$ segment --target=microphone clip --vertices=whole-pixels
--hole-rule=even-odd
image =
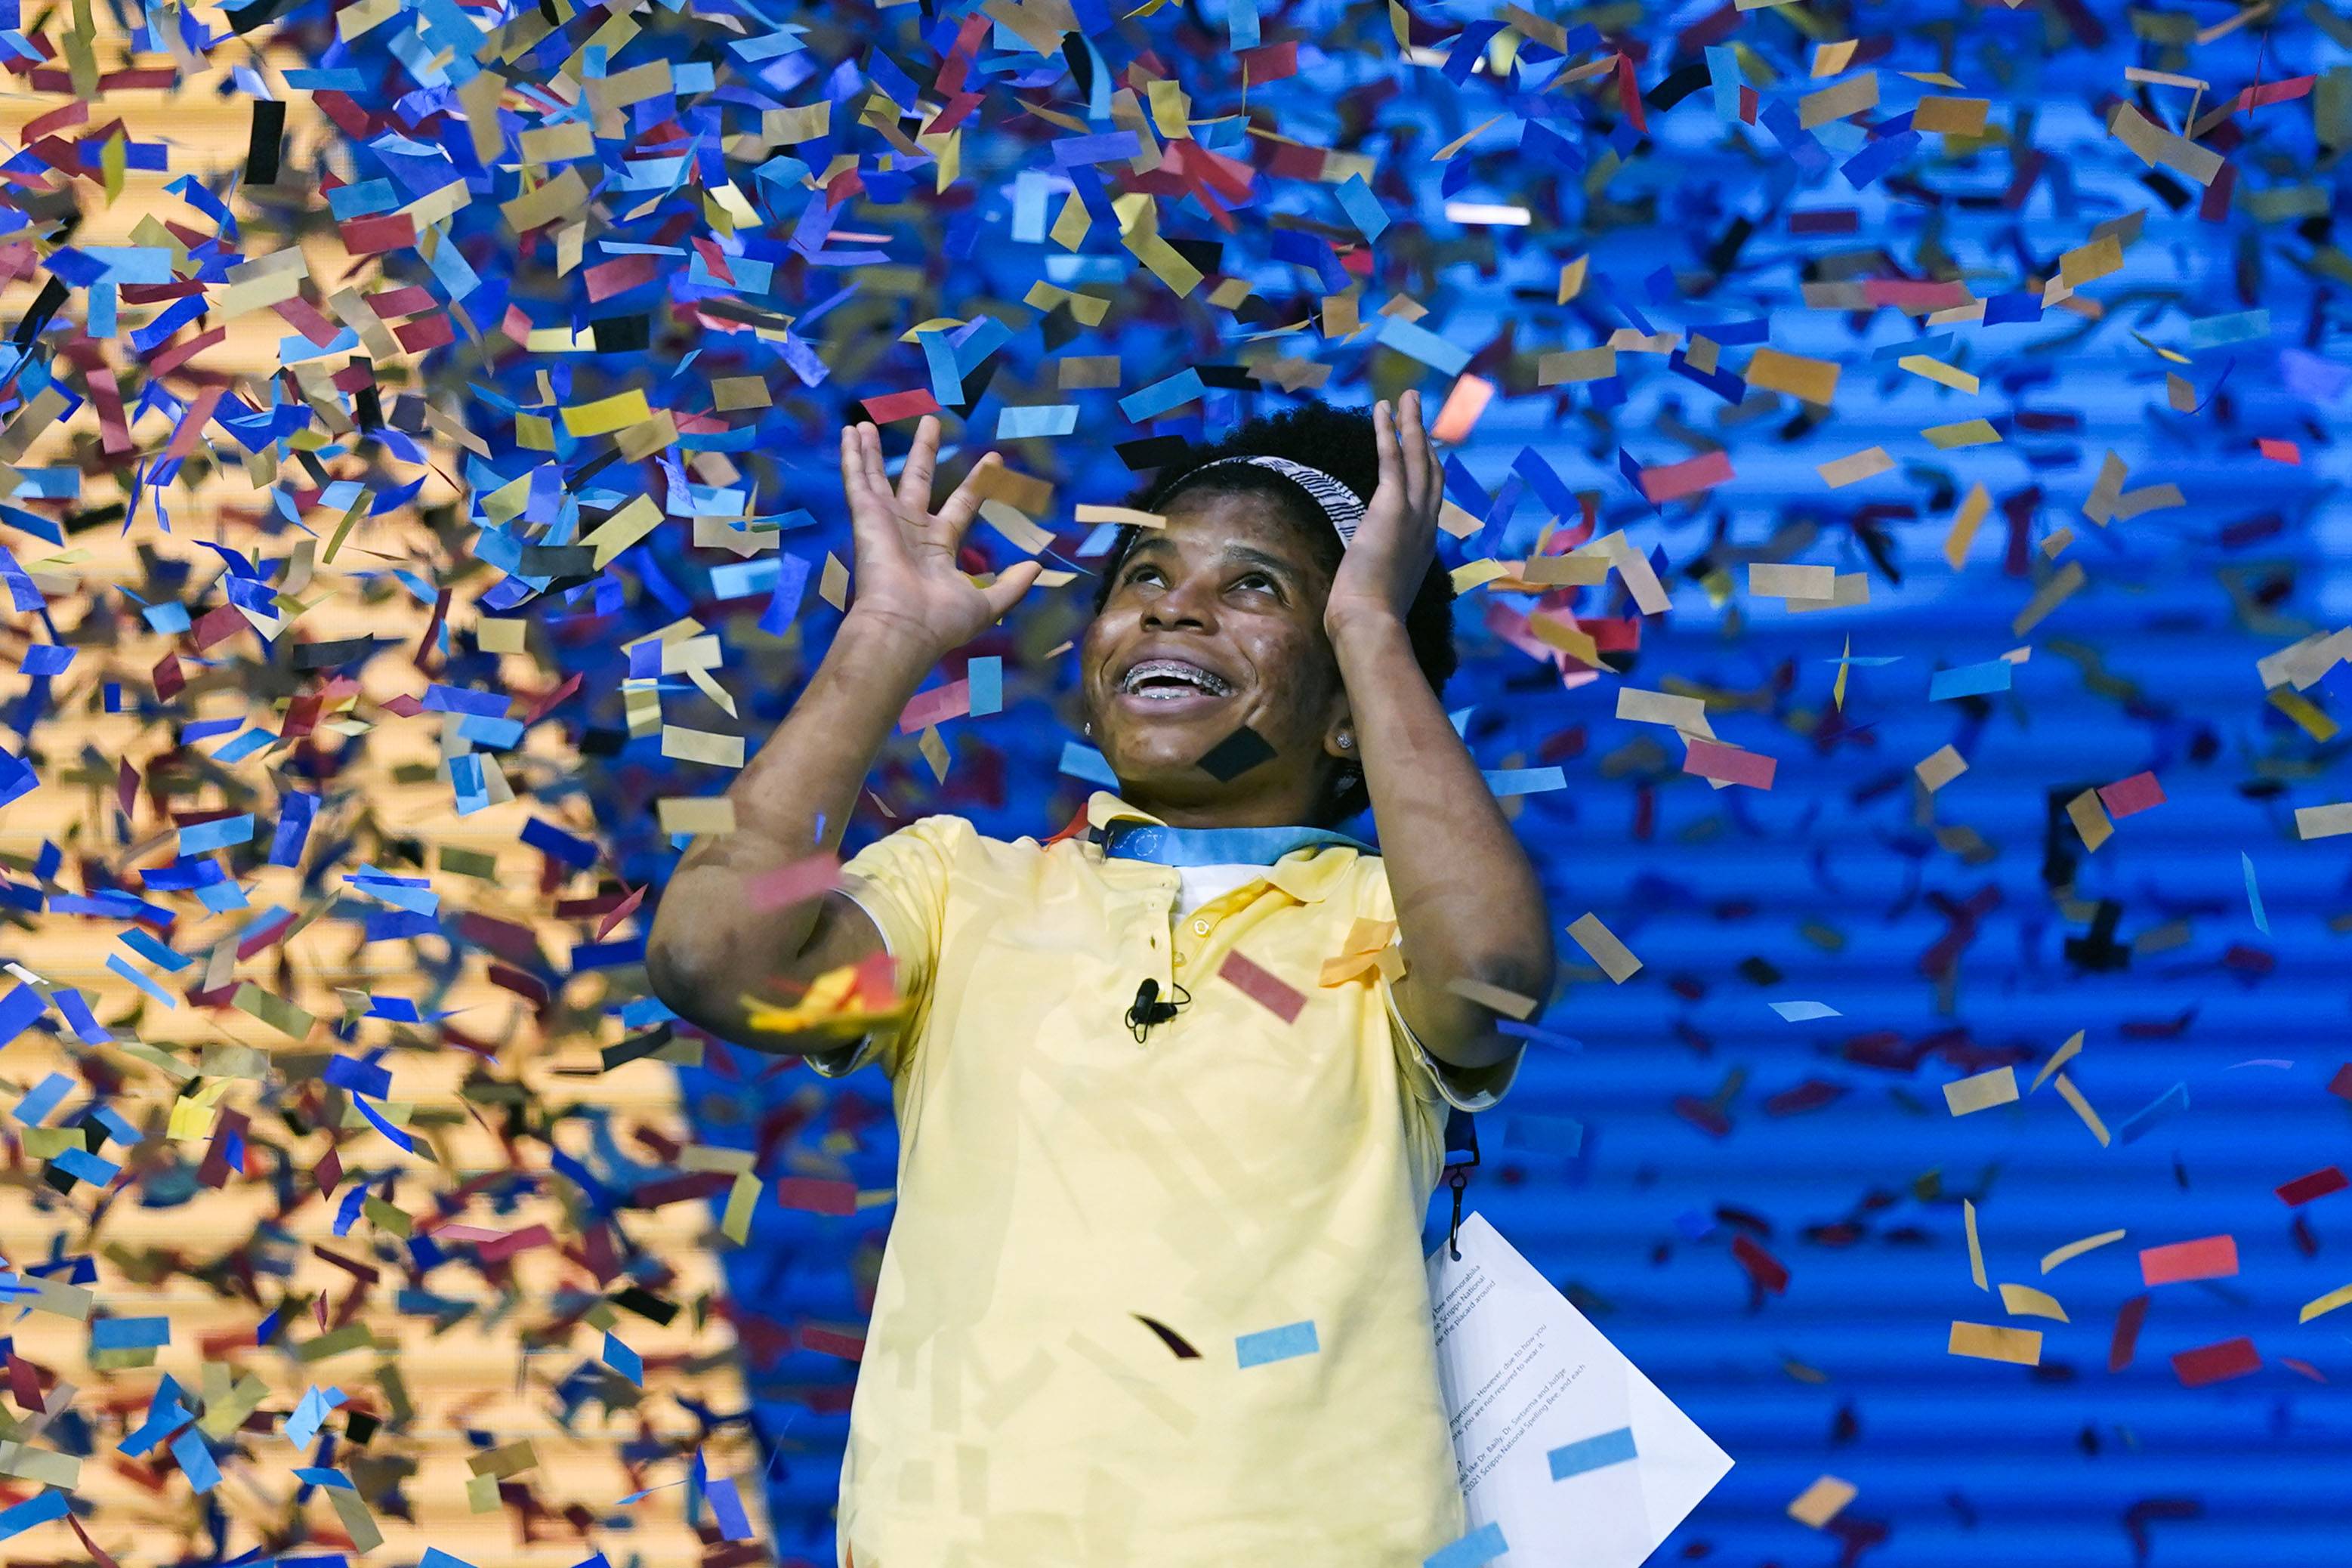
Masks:
[[[1190,993],[1181,984],[1172,985],[1178,1000],[1161,1001],[1157,980],[1148,976],[1139,983],[1134,1003],[1122,1017],[1138,1043],[1144,1044],[1149,1028],[1173,1019],[1182,1006],[1190,1004]]]

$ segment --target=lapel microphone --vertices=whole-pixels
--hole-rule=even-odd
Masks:
[[[1191,998],[1188,991],[1178,984],[1173,988],[1179,999],[1174,1001],[1160,1001],[1159,984],[1154,978],[1146,977],[1139,983],[1133,1004],[1123,1016],[1138,1044],[1145,1043],[1149,1028],[1173,1019],[1182,1006],[1188,1005]]]

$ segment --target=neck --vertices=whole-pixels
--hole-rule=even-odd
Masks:
[[[1309,826],[1317,824],[1318,815],[1311,798],[1303,791],[1287,790],[1206,800],[1171,799],[1143,788],[1121,789],[1121,796],[1129,804],[1175,828],[1205,828]]]

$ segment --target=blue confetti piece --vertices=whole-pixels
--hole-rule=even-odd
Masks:
[[[2271,312],[2265,308],[2194,320],[2190,323],[2186,336],[2187,346],[2193,350],[2204,350],[2236,342],[2269,338],[2271,331]]]
[[[0,999],[0,1047],[5,1047],[43,1016],[47,1005],[41,994],[27,985],[19,984]]]
[[[1140,423],[1158,416],[1203,395],[1206,389],[1197,370],[1188,368],[1121,398],[1118,405],[1123,415],[1131,421]]]
[[[179,834],[179,852],[183,857],[206,853],[250,841],[255,825],[254,815],[248,813],[181,827]]]
[[[1423,1568],[1478,1568],[1502,1555],[1508,1549],[1500,1525],[1491,1521],[1424,1559]]]
[[[1495,1025],[1497,1033],[1542,1044],[1570,1052],[1581,1052],[1584,1048],[1581,1040],[1534,1025],[1507,1018],[1497,1018]]]
[[[1638,1458],[1633,1432],[1629,1426],[1549,1450],[1548,1456],[1552,1479],[1559,1480]]]
[[[1310,1320],[1235,1337],[1238,1364],[1242,1369],[1319,1352],[1319,1346],[1315,1323]]]
[[[988,656],[971,659],[967,667],[968,698],[968,715],[972,717],[985,716],[1001,712],[1003,704],[1001,656]]]
[[[1486,771],[1484,775],[1492,793],[1498,798],[1561,790],[1567,786],[1562,768],[1554,766],[1542,768]]]
[[[49,1489],[0,1511],[0,1541],[7,1540],[39,1524],[63,1518],[68,1510],[68,1493],[61,1489]]]
[[[191,1426],[173,1437],[168,1447],[194,1491],[200,1494],[210,1491],[220,1483],[221,1475],[203,1437],[196,1428]]]
[[[1572,1119],[1515,1114],[1505,1118],[1504,1141],[1506,1147],[1574,1157],[1580,1152],[1584,1132],[1583,1123]]]
[[[1065,742],[1058,765],[1058,772],[1116,790],[1120,784],[1106,758],[1095,748],[1073,741]]]
[[[166,1317],[150,1317],[104,1319],[90,1323],[90,1344],[93,1351],[158,1348],[171,1343],[170,1320]]]
[[[1943,700],[2011,689],[2015,666],[2006,659],[1996,659],[1991,661],[1936,671],[1931,678],[1929,700]]]
[[[1011,405],[1001,410],[995,434],[998,440],[1046,437],[1066,436],[1076,431],[1079,411],[1076,404]]]
[[[730,1477],[712,1480],[706,1485],[704,1495],[710,1505],[722,1538],[731,1541],[750,1541],[755,1539],[734,1479]]]
[[[2116,1131],[2119,1143],[2128,1145],[2164,1122],[2185,1111],[2189,1106],[2189,1089],[2184,1081],[2171,1087],[2147,1106],[2121,1123]]]
[[[2245,891],[2253,922],[2262,934],[2269,935],[2271,931],[2257,881],[2255,869],[2250,857],[2242,852],[2241,857]]]
[[[1818,1001],[1790,1001],[1767,1004],[1785,1021],[1795,1022],[1843,1016],[1836,1009]]]
[[[625,1378],[635,1385],[642,1387],[644,1369],[641,1355],[608,1331],[604,1338],[601,1359],[604,1364]]]
[[[1383,317],[1376,340],[1384,346],[1403,353],[1447,375],[1458,375],[1467,367],[1471,352],[1457,346],[1437,333],[1399,316]]]
[[[38,1125],[72,1091],[75,1080],[62,1074],[52,1072],[21,1098],[13,1113],[20,1123],[28,1127]]]
[[[1337,199],[1351,223],[1367,241],[1374,240],[1390,225],[1388,216],[1378,196],[1359,174],[1352,174],[1336,188]]]
[[[69,1146],[53,1157],[51,1163],[57,1168],[92,1186],[105,1187],[120,1174],[121,1168],[117,1163],[89,1152],[86,1148]]]

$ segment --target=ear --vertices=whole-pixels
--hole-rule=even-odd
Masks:
[[[1343,689],[1334,695],[1331,715],[1326,723],[1321,749],[1328,757],[1341,762],[1356,762],[1360,747],[1350,705]]]

